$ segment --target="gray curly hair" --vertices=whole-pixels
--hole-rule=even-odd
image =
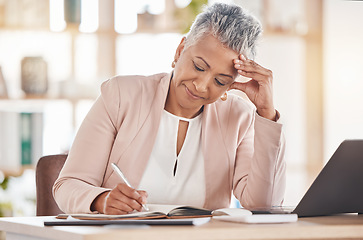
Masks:
[[[203,12],[198,15],[195,20],[186,36],[186,40],[185,47],[187,48],[195,43],[206,35],[211,34],[219,40],[222,44],[240,54],[242,54],[249,58],[254,58],[256,54],[256,43],[262,31],[261,23],[253,16],[239,6],[230,4],[216,3],[211,6],[206,8]]]

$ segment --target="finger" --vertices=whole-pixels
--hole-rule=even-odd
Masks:
[[[239,59],[244,61],[247,60],[247,56],[246,58],[243,54],[240,54],[239,57]]]
[[[123,184],[119,184],[118,187],[119,190],[126,196],[127,196],[128,200],[125,200],[130,206],[136,210],[141,211],[142,209],[142,204],[146,203],[146,197],[144,193],[142,193],[141,195],[139,191],[129,187],[127,185]]]
[[[122,210],[118,208],[116,208],[112,206],[107,206],[105,209],[104,213],[110,215],[121,215],[128,214],[129,212]]]
[[[237,71],[239,70],[250,73],[255,73],[266,76],[270,76],[272,73],[271,71],[262,67],[259,67],[248,64],[249,65],[243,64],[235,64],[235,66],[234,66]]]
[[[126,210],[118,205],[108,205],[105,209],[105,214],[116,215],[116,214],[119,215],[128,214],[133,212],[133,210],[131,211]]]
[[[130,201],[130,199],[126,196],[123,194],[122,194],[117,188],[112,191],[107,199],[106,203],[106,207],[111,207],[116,208],[123,211],[127,212],[131,212],[135,209],[131,206]]]
[[[235,68],[238,70],[242,70],[246,72],[254,72],[259,73],[266,76],[271,75],[272,71],[263,67],[257,63],[251,60],[245,60],[247,61],[240,60],[236,60],[234,61],[235,65]]]
[[[272,82],[273,78],[273,74],[271,70],[263,68],[264,67],[253,68],[247,67],[244,65],[235,64],[235,68],[237,69],[238,74],[240,74],[242,76],[256,80],[259,82],[265,82],[269,83]]]
[[[243,70],[239,70],[236,72],[242,76],[253,79],[259,82],[270,82],[272,81],[272,77],[271,76],[258,73],[254,72],[248,72]]]
[[[139,203],[141,202],[134,199],[128,198],[130,197],[123,195],[121,195],[117,197],[117,198],[120,208],[128,211],[131,212],[135,210],[140,211],[142,210],[142,203]]]
[[[238,82],[234,82],[230,87],[229,89],[233,89],[240,90],[244,92],[245,92],[246,88],[247,83],[246,85],[246,83]]]
[[[272,79],[272,71],[267,69],[261,68],[253,68],[243,65],[238,68],[236,68],[238,72],[239,70],[244,74],[246,74],[252,76],[263,76],[265,80],[266,79]]]
[[[110,204],[108,204],[114,206],[112,207],[118,208],[124,211],[131,212],[134,210],[141,211],[142,209],[142,201],[145,201],[141,195],[134,189],[129,187],[125,184],[121,183],[116,186],[111,192],[109,196],[109,200]]]
[[[142,199],[141,203],[144,204],[148,203],[147,202],[148,193],[146,191],[142,190],[137,190],[137,191],[140,195]]]
[[[119,184],[118,184],[116,188],[125,195],[130,198],[133,199],[137,200],[138,199],[141,197],[138,191],[133,188],[130,187],[123,183]]]
[[[140,203],[133,199],[131,199],[120,192],[115,191],[115,193],[111,194],[110,195],[108,199],[107,206],[107,207],[111,207],[127,212],[132,212],[135,210],[140,211],[142,210],[142,206]]]

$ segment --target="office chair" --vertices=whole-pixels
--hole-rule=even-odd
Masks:
[[[63,213],[58,207],[53,197],[52,193],[52,189],[53,185],[59,174],[66,160],[67,156],[66,154],[59,154],[55,155],[50,155],[41,157],[38,162],[36,166],[36,216],[53,216],[58,214]]]

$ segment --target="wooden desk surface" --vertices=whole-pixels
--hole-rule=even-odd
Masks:
[[[43,227],[43,220],[49,220],[54,217],[28,217],[0,218],[0,231],[7,231],[7,239],[15,239],[19,240],[24,239],[49,239],[56,240],[60,239],[75,240],[85,240],[108,239],[106,240],[121,239],[186,239],[190,240],[197,239],[277,239],[343,239],[363,239],[363,216],[359,215],[341,215],[337,216],[306,218],[300,218],[296,223],[274,224],[248,224],[232,223],[213,220],[206,224],[199,226],[146,226],[136,227],[124,226],[102,227],[80,226],[69,226]]]

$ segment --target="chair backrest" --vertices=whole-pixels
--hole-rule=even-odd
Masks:
[[[67,155],[63,154],[54,155],[44,156],[40,158],[36,166],[36,216],[51,216],[63,213],[58,207],[53,197],[52,193],[52,189],[53,185],[59,174],[66,160]]]

